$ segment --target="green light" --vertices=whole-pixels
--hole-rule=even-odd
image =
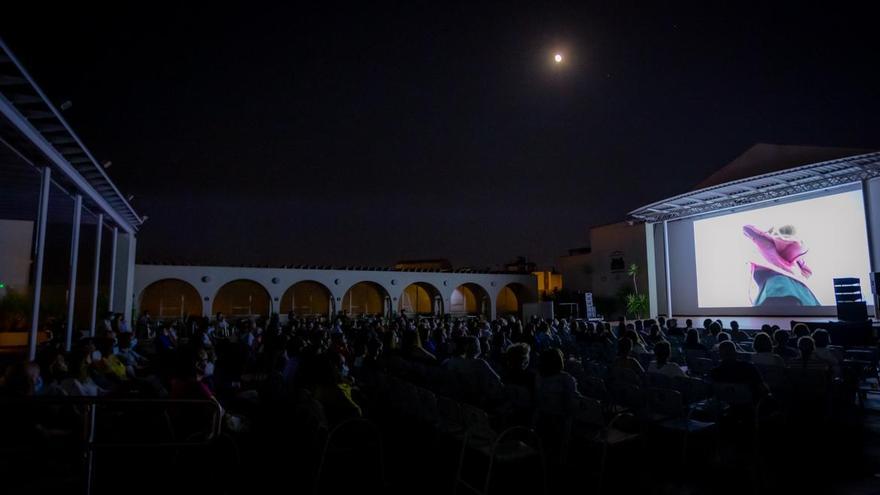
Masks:
[[[6,287],[5,283],[4,282],[0,282],[0,289],[2,289]]]

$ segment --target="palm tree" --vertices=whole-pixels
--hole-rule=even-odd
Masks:
[[[637,283],[637,279],[639,268],[637,264],[633,263],[628,267],[627,274],[632,277],[634,290],[636,295],[640,294],[639,293]]]

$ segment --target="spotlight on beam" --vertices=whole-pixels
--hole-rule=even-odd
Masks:
[[[69,100],[65,100],[65,101],[61,103],[60,108],[63,111],[65,111],[72,107],[72,102]]]
[[[102,165],[104,169],[106,169],[110,168],[111,165],[112,167],[112,161],[108,160],[102,164]]]

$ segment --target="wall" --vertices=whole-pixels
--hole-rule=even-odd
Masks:
[[[433,286],[443,299],[444,311],[451,306],[451,296],[456,287],[466,283],[476,284],[489,294],[491,312],[494,317],[498,293],[508,284],[517,283],[526,288],[522,303],[537,301],[537,278],[531,274],[486,274],[348,270],[310,270],[304,269],[153,265],[137,264],[135,270],[134,306],[138,308],[141,295],[145,288],[156,281],[172,278],[188,282],[198,291],[203,301],[203,314],[209,317],[214,297],[221,286],[231,281],[241,279],[253,280],[263,286],[269,294],[273,311],[278,311],[280,300],[286,290],[296,282],[309,280],[321,283],[330,291],[337,307],[341,306],[342,300],[347,290],[359,282],[374,282],[387,291],[392,300],[392,308],[399,308],[399,301],[405,288],[411,284],[419,282]]]
[[[587,292],[592,291],[593,281],[592,253],[577,254],[559,257],[557,261],[564,284],[564,288],[569,290],[581,292]]]
[[[592,228],[590,232],[590,239],[592,270],[592,291],[595,297],[616,297],[622,289],[632,290],[632,279],[627,273],[629,266],[634,263],[639,266],[638,287],[640,292],[647,292],[648,288],[647,257],[647,246],[644,226],[640,224],[630,225],[626,221]]]
[[[30,221],[8,220],[0,219],[0,279],[6,286],[23,294],[28,292],[31,264],[33,231],[34,223]],[[0,297],[4,296],[7,289],[0,289]]]

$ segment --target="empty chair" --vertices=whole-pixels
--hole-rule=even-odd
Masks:
[[[636,372],[628,368],[618,367],[612,367],[610,371],[610,380],[616,385],[630,385],[638,387],[642,385],[642,380]]]
[[[688,410],[685,406],[682,396],[677,390],[651,389],[647,392],[648,408],[652,416],[654,426],[669,431],[679,432],[683,435],[682,446],[682,464],[686,463],[688,443],[690,434],[707,431],[714,427],[716,423],[695,420],[691,416],[692,410]]]
[[[465,404],[460,404],[462,419],[466,428],[462,441],[454,488],[456,494],[460,484],[475,492],[488,495],[494,470],[497,463],[524,461],[537,456],[541,466],[543,493],[546,493],[546,477],[544,456],[540,438],[530,429],[518,425],[497,434],[490,424],[488,414],[481,409]],[[481,486],[464,480],[463,473],[469,451],[488,458],[487,469]]]
[[[348,490],[356,487],[370,491],[380,491],[385,488],[384,467],[384,455],[381,434],[374,424],[364,419],[358,418],[344,421],[330,431],[321,454],[314,481],[313,493],[337,493],[342,489]],[[337,476],[329,476],[327,471],[345,465],[345,472],[331,472]],[[358,466],[357,473],[350,472],[351,466]],[[375,478],[370,485],[370,476]]]
[[[635,432],[628,432],[618,428],[617,424],[633,416],[626,414],[619,414],[606,423],[602,405],[597,400],[587,397],[579,397],[573,413],[571,433],[573,443],[583,442],[588,445],[595,444],[601,446],[600,463],[596,491],[601,492],[605,474],[609,452],[612,449],[640,438],[640,434]],[[583,468],[580,463],[577,468]]]

